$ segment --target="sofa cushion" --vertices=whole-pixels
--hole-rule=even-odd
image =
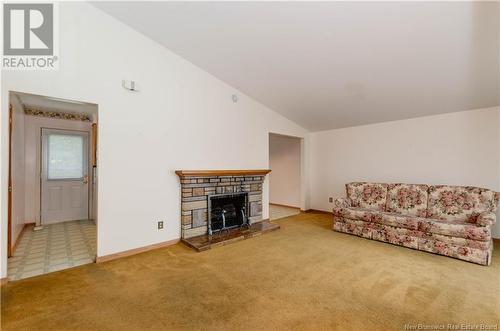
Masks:
[[[386,211],[407,215],[422,217],[426,217],[428,196],[428,185],[410,184],[389,184],[387,190],[387,196]]]
[[[343,220],[334,222],[334,229],[338,230],[342,232],[353,234],[360,236],[362,236],[363,232],[363,228],[369,223],[358,220],[341,219]]]
[[[481,241],[462,238],[458,237],[454,237],[435,233],[427,233],[419,232],[421,233],[420,237],[429,240],[442,242],[446,244],[450,244],[458,246],[467,247],[484,250],[489,250],[491,243],[492,245],[491,241]]]
[[[353,220],[361,220],[366,222],[370,222],[372,220],[374,212],[373,210],[363,208],[345,207],[347,208],[342,208],[337,211],[337,215]]]
[[[477,240],[465,238],[468,235],[454,236],[436,233],[419,231],[412,227],[406,227],[396,223],[389,224],[387,218],[378,222],[366,221],[358,219],[352,219],[339,216],[334,216],[334,229],[343,232],[351,233],[365,237],[383,241],[395,243],[391,238],[391,234],[400,240],[402,235],[417,238],[421,238],[425,241],[440,242],[444,244],[449,244],[483,250],[488,250],[492,244],[491,240]],[[434,228],[435,232],[450,233],[449,229],[444,229],[442,225],[444,223],[439,221],[440,227]],[[482,237],[481,232],[475,233],[479,230],[472,230],[473,235],[468,237]],[[470,224],[464,224],[467,226],[475,228]],[[402,216],[401,220],[406,217]],[[486,233],[486,238],[489,236]],[[372,213],[374,216],[376,213]],[[406,219],[412,219],[408,217]]]
[[[375,222],[390,226],[403,228],[413,230],[417,230],[419,222],[421,218],[414,216],[385,212],[381,212],[377,214],[379,215],[374,215],[373,220]]]
[[[495,194],[493,191],[481,188],[439,185],[437,186],[429,186],[429,193],[427,214],[429,218],[451,221],[468,222],[475,223],[477,218],[482,212],[495,210]]]
[[[432,233],[445,235],[449,236],[481,241],[491,241],[491,228],[487,227],[479,226],[465,222],[453,221],[447,221],[432,219],[420,219],[418,227],[419,231],[427,233]]]
[[[333,229],[337,231],[349,233],[364,237],[365,238],[372,239],[372,232],[374,229],[378,229],[382,227],[382,225],[370,222],[367,222],[359,220],[354,220],[350,219],[340,216],[334,216]]]
[[[491,228],[477,225],[465,222],[451,221],[446,221],[435,219],[429,219],[406,215],[397,214],[385,212],[380,212],[367,209],[348,207],[350,208],[344,208],[339,212],[339,216],[343,217],[350,220],[357,220],[372,223],[380,224],[412,230],[418,230],[425,233],[432,233],[473,240],[488,241],[491,239]]]
[[[418,225],[421,218],[412,216],[392,213],[375,211],[368,209],[348,207],[339,210],[337,214],[348,219],[376,223],[409,229],[416,230],[418,229]]]
[[[381,228],[376,228],[372,230],[372,239],[373,239],[411,248],[418,249],[418,245],[419,235],[418,231],[401,228],[397,227],[388,226],[384,226]]]
[[[355,182],[346,184],[347,197],[351,200],[351,207],[359,207],[372,210],[376,210],[385,211],[386,200],[387,194],[387,184],[377,183]]]

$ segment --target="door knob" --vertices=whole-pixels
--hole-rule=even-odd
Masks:
[[[83,184],[87,184],[88,182],[88,176],[84,176],[82,180],[83,182]]]

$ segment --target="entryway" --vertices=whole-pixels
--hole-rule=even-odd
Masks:
[[[45,225],[67,221],[89,219],[89,193],[88,172],[89,168],[88,155],[88,132],[82,131],[41,128],[42,147],[41,196],[41,223]]]
[[[94,262],[96,257],[97,246],[97,105],[89,103],[18,92],[10,92],[10,130],[9,207],[8,232],[9,242],[8,277],[11,281]]]
[[[291,216],[298,215],[300,212],[300,208],[294,207],[283,206],[281,205],[270,203],[269,212],[269,216],[270,220],[274,220],[284,218]]]
[[[270,220],[274,220],[296,215],[300,213],[301,199],[301,173],[302,151],[302,139],[300,138],[270,133],[269,136],[269,165],[271,172],[269,175],[269,216]]]
[[[31,225],[21,235],[15,248],[13,256],[8,259],[8,276],[10,281],[21,279],[94,262],[96,254],[96,225],[94,220],[88,220],[69,221],[56,223],[45,226],[39,230],[35,231]]]

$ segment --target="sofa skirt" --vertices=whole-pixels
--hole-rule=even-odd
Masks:
[[[486,241],[479,241],[434,234],[420,231],[397,227],[371,222],[367,222],[360,220],[354,220],[335,215],[333,222],[333,230],[335,231],[354,235],[369,239],[376,240],[410,248],[455,258],[466,261],[482,265],[490,265],[493,246],[492,240]]]

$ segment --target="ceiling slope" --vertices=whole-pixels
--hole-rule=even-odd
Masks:
[[[323,130],[494,106],[499,105],[499,7],[499,3],[460,2],[192,2],[95,2],[94,5],[222,80],[311,131]]]

